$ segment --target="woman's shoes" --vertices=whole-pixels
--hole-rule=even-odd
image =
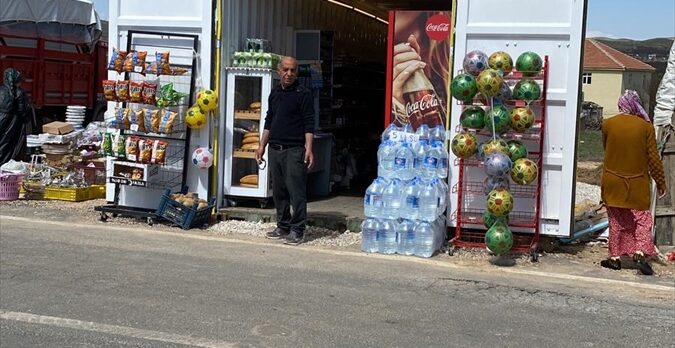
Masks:
[[[633,257],[634,262],[636,266],[640,273],[644,275],[650,276],[654,274],[654,272],[652,268],[646,260],[645,255],[635,253]]]
[[[602,260],[600,263],[602,267],[608,268],[614,270],[621,270],[621,263],[620,259],[605,259],[607,260]]]

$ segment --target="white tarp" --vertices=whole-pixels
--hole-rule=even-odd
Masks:
[[[654,126],[660,126],[670,124],[671,122],[672,115],[675,109],[675,43],[674,41],[669,54],[667,67],[657,92],[656,99],[656,106],[654,112]]]
[[[34,38],[40,38],[77,44],[91,44],[98,40],[101,34],[100,20],[92,2],[88,0],[0,0],[0,35],[7,35]]]

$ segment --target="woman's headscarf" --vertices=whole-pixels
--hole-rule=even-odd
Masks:
[[[618,107],[621,112],[641,117],[647,121],[651,123],[651,121],[647,113],[642,105],[641,100],[639,96],[636,91],[632,90],[625,90],[624,94],[619,98],[618,103]]]
[[[9,89],[11,97],[16,97],[17,92],[16,91],[17,89],[16,84],[22,80],[22,76],[20,72],[13,68],[7,68],[4,72],[4,85]]]

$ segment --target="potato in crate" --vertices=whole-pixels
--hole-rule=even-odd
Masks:
[[[179,226],[183,229],[190,229],[196,227],[200,227],[208,222],[211,216],[211,212],[215,204],[215,200],[212,200],[210,203],[202,199],[199,199],[196,193],[177,193],[171,194],[171,190],[167,189],[163,195],[156,213],[158,217],[163,218]]]

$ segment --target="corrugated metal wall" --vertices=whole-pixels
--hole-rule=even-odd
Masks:
[[[353,51],[372,56],[380,56],[384,60],[387,30],[386,24],[365,16],[352,10],[321,0],[223,0],[224,17],[223,30],[224,43],[226,51],[230,53],[241,49],[245,38],[263,38],[271,41],[275,53],[287,55],[293,54],[293,34],[295,30],[330,30],[335,32],[335,45],[338,50],[348,48]]]

